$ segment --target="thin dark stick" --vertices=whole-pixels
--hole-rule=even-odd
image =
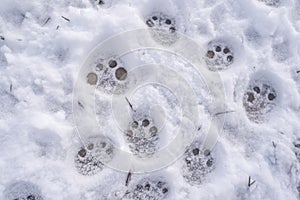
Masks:
[[[0,36],[1,41],[2,40],[4,40],[6,39],[2,36]]]
[[[84,109],[84,107],[80,101],[78,101],[78,105],[82,108]]]
[[[130,102],[126,96],[125,98],[130,107],[132,111],[136,112],[136,110],[134,110],[133,106]]]
[[[248,187],[250,187],[251,181],[251,176],[249,176],[248,181]]]
[[[57,24],[56,30],[58,30],[60,26],[58,25]]]
[[[48,23],[51,18],[52,17],[48,17],[44,24],[45,25]]]
[[[10,84],[10,92],[12,92],[13,86],[14,85]]]
[[[62,18],[69,22],[70,22],[70,19],[67,18],[63,16],[61,16]]]
[[[219,112],[214,114],[215,116],[219,115],[224,114],[235,112],[236,111],[226,111],[222,112]]]
[[[130,169],[129,171],[126,179],[125,186],[128,186],[130,181],[131,181],[131,178],[132,174]]]
[[[248,183],[248,187],[252,187],[250,186],[253,185],[256,181],[255,180],[251,182],[251,176],[249,176]]]

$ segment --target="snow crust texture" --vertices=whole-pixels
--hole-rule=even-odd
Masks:
[[[58,0],[38,1],[1,0],[0,9],[0,200],[206,200],[300,200],[300,193],[300,0],[189,0]],[[78,74],[85,60],[96,45],[115,35],[122,34],[135,29],[148,31],[144,41],[152,41],[162,48],[137,49],[118,55],[122,50],[134,46],[131,40],[114,44],[118,52],[107,49],[107,55],[98,55],[85,74]],[[159,152],[164,152],[184,124],[187,135],[196,132],[194,142],[184,148],[185,152],[170,165],[147,173],[135,173],[134,164],[150,159],[154,160]],[[196,42],[201,49],[200,53],[194,53],[192,58],[200,62],[205,70],[221,77],[222,84],[218,85],[202,75],[190,61],[167,49],[185,50],[190,47],[182,41],[182,34]],[[75,123],[78,116],[73,116],[73,105],[79,105],[82,116],[90,111],[96,112],[98,127],[86,132]],[[225,110],[219,110],[211,105],[212,91],[207,90],[207,82],[223,89],[225,96]],[[83,89],[97,100],[85,99],[73,102],[73,88],[80,76],[88,87]],[[138,88],[127,96],[123,96],[140,77],[146,79],[151,75],[160,78],[161,82],[169,83],[169,87],[154,83]],[[212,136],[207,135],[212,120],[225,115],[222,132]],[[124,98],[116,103],[123,103],[125,112],[115,116],[113,100],[120,96]],[[200,113],[196,122],[181,114],[183,110]],[[169,70],[167,74],[157,73],[146,64],[155,65]],[[212,137],[218,138],[218,142],[210,149],[202,144]],[[123,166],[128,166],[125,171],[117,170],[109,165],[117,161]],[[83,121],[81,127],[90,127],[90,120]],[[127,159],[120,151],[132,154],[132,159]],[[191,92],[182,90],[190,87],[194,97],[185,97]],[[130,120],[117,122],[126,115]],[[169,154],[177,154],[175,147]],[[135,71],[144,67],[148,70]],[[103,136],[95,134],[99,130]],[[182,136],[178,141],[187,139]]]

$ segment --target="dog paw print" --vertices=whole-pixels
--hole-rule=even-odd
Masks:
[[[162,13],[155,13],[146,18],[146,24],[150,29],[151,27],[151,34],[154,40],[164,45],[170,45],[176,42],[177,38],[176,31],[176,23],[174,19]]]
[[[157,150],[158,138],[159,140],[158,133],[158,129],[152,119],[148,117],[144,117],[137,120],[133,120],[131,123],[130,121],[128,129],[126,132],[125,137],[130,149],[133,154],[139,157],[143,157],[152,156]]]
[[[88,73],[86,79],[87,79],[87,83],[91,85],[96,85],[97,89],[99,89],[104,92],[110,94],[119,94],[125,91],[128,85],[128,73],[126,69],[121,63],[121,61],[114,59],[110,59],[106,61],[102,60],[98,63],[95,65],[94,70],[93,72]]]
[[[78,172],[83,175],[90,175],[88,176],[94,175],[99,172],[103,169],[105,163],[107,163],[113,158],[114,152],[114,147],[112,143],[108,139],[100,137],[93,137],[89,138],[86,146],[82,146],[78,151],[75,156],[74,163],[75,161],[75,166]]]
[[[210,173],[214,168],[214,160],[209,150],[202,151],[199,147],[199,145],[193,144],[189,147],[188,147],[184,155],[183,174],[184,179],[189,183],[192,185],[198,185],[202,183],[208,173]]]
[[[148,178],[142,180],[137,184],[125,195],[125,199],[130,200],[138,200],[142,199],[149,200],[161,200],[165,199],[168,195],[170,191],[169,184],[162,178],[156,178],[150,179],[152,178]]]
[[[248,88],[244,94],[243,103],[246,112],[249,119],[253,121],[258,123],[264,121],[265,117],[265,115],[271,111],[274,107],[276,105],[277,95],[275,90],[271,85],[271,84],[265,81],[251,81],[253,82],[249,84]]]
[[[234,61],[234,53],[232,48],[224,42],[214,40],[208,43],[208,47],[205,58],[207,64],[210,70],[216,71],[217,70],[223,70],[228,68]]]

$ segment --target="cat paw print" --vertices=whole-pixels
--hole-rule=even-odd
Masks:
[[[148,200],[161,200],[166,199],[170,191],[170,187],[167,181],[162,178],[145,178],[147,179],[143,179],[130,190],[127,192],[124,199],[129,200],[141,200],[139,199]]]
[[[207,51],[205,56],[205,60],[210,70],[214,71],[219,70],[224,70],[228,68],[234,61],[234,55],[233,48],[225,42],[216,40],[212,40],[214,41],[209,42],[207,47]]]
[[[96,64],[95,64],[93,72],[88,73],[86,78],[87,83],[91,85],[95,85],[97,89],[106,93],[111,94],[118,94],[123,93],[126,89],[128,85],[128,73],[126,69],[122,64],[120,60],[117,60],[112,58],[112,59],[105,60],[101,60]]]
[[[155,125],[154,121],[149,117],[144,117],[142,118],[136,119],[129,123],[128,129],[125,134],[126,140],[132,153],[137,156],[140,157],[144,157],[151,156],[157,151],[158,141],[159,140],[158,133],[158,129]]]
[[[272,86],[271,84],[266,81],[260,80],[251,80],[246,91],[245,91],[243,99],[243,104],[247,115],[249,119],[257,123],[263,122],[265,120],[266,114],[270,112],[276,105],[277,95],[275,90]]]
[[[214,168],[215,163],[210,151],[208,150],[201,150],[198,144],[199,143],[194,143],[189,147],[188,147],[184,155],[184,161],[182,169],[183,173],[183,176],[186,181],[192,185],[197,185],[201,184],[207,175],[207,174],[211,172]]]
[[[87,175],[89,176],[94,175],[103,170],[105,162],[106,163],[107,163],[112,160],[112,159],[114,155],[114,147],[112,143],[109,139],[102,137],[94,136],[96,137],[90,137],[87,142],[85,146],[80,147],[74,158],[75,166],[78,172],[83,175]]]
[[[153,13],[153,14],[147,17],[145,21],[146,25],[150,28],[150,32],[152,36],[153,39],[157,42],[164,45],[170,45],[176,42],[177,38],[176,30],[176,24],[175,19],[166,15],[162,13]]]

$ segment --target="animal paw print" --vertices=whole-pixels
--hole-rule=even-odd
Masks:
[[[208,48],[205,59],[208,66],[210,70],[214,71],[218,70],[222,70],[227,69],[229,65],[231,65],[234,61],[234,56],[232,48],[228,45],[223,42],[219,41],[212,41],[208,43]]]
[[[281,2],[281,0],[258,0],[259,2],[263,2],[265,5],[273,7],[279,7]]]
[[[148,17],[147,16],[146,22],[147,26],[151,28],[151,34],[154,40],[164,45],[170,45],[177,41],[176,29],[176,25],[175,20],[168,16],[163,14],[164,13],[155,13]]]
[[[263,121],[264,119],[266,114],[270,112],[274,107],[276,105],[276,101],[277,95],[274,88],[268,83],[264,81],[252,81],[251,85],[250,83],[248,87],[248,88],[244,94],[243,103],[245,109],[248,117],[251,120],[258,123]]]
[[[96,85],[98,89],[105,92],[109,94],[119,94],[123,92],[127,89],[128,83],[128,73],[126,69],[122,65],[120,61],[115,59],[109,59],[107,62],[103,60],[100,61],[100,62],[95,65],[94,72],[90,72],[87,76],[87,83],[91,85]]]
[[[210,173],[214,168],[214,160],[209,150],[202,151],[197,144],[198,143],[194,143],[187,149],[184,155],[183,174],[184,179],[189,183],[193,185],[198,185],[202,183],[208,173]]]
[[[144,179],[140,181],[137,185],[134,186],[132,190],[128,192],[125,196],[125,199],[130,200],[138,200],[142,199],[149,200],[162,200],[166,198],[170,190],[169,187],[168,183],[162,178],[151,179],[147,178],[149,179]]]
[[[4,195],[5,199],[12,200],[43,200],[43,197],[40,190],[38,186],[30,182],[24,181],[17,181],[7,186],[4,191]]]
[[[175,20],[161,13],[154,13],[146,19],[146,23],[148,27],[153,28],[162,29],[167,30],[172,33],[176,31],[175,24]]]
[[[140,157],[144,157],[153,155],[157,150],[157,145],[159,137],[158,136],[158,129],[155,125],[152,119],[146,117],[138,120],[131,121],[125,135],[127,141],[130,149],[133,154],[138,156]]]
[[[75,166],[78,172],[83,175],[87,175],[91,176],[103,170],[104,164],[109,162],[113,157],[114,153],[114,147],[110,141],[108,139],[100,137],[92,137],[88,139],[88,141],[87,146],[85,146],[81,147],[75,156],[74,163],[75,161]]]

